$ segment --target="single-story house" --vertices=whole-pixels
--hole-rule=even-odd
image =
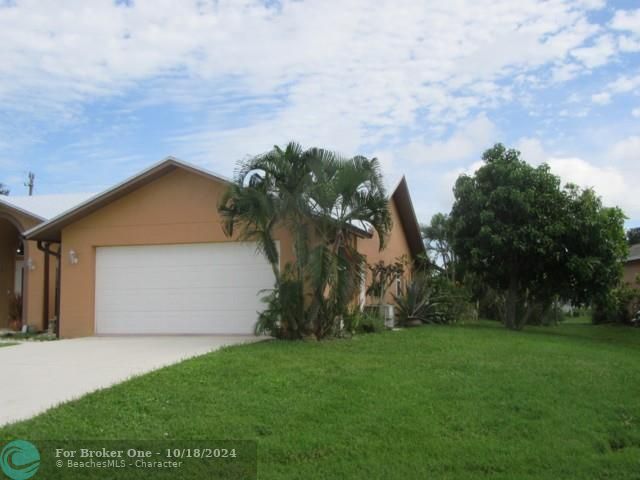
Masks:
[[[624,282],[632,286],[636,286],[636,280],[640,274],[640,244],[635,244],[630,247],[629,255],[623,267],[623,278]]]
[[[260,291],[273,287],[273,273],[265,258],[256,251],[255,244],[224,236],[217,207],[220,197],[231,180],[170,157],[134,176],[47,219],[11,205],[11,196],[0,207],[7,224],[4,231],[7,279],[21,268],[25,272],[21,288],[24,303],[23,322],[44,329],[51,318],[57,317],[60,336],[69,338],[96,335],[159,334],[251,334],[261,308]],[[406,182],[404,177],[390,195],[390,206],[394,225],[385,250],[378,252],[376,235],[354,228],[358,247],[371,263],[381,260],[388,262],[403,256],[415,260],[424,250]],[[284,228],[277,232],[282,264],[293,259],[292,235]],[[17,244],[24,245],[24,252],[16,254]]]

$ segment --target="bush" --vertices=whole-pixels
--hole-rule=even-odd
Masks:
[[[540,325],[545,326],[556,325],[565,320],[567,315],[563,310],[561,304],[558,302],[552,302],[548,305],[537,303],[530,307],[531,311],[528,320],[527,324],[532,325]]]
[[[607,295],[597,299],[594,303],[592,313],[592,322],[596,324],[609,323],[613,323],[632,324],[638,310],[640,310],[640,290],[631,287],[627,285],[623,285],[610,291]]]
[[[385,326],[384,319],[380,313],[378,307],[371,309],[359,312],[358,324],[355,330],[356,333],[379,333],[385,330]]]
[[[276,286],[261,299],[266,305],[265,311],[260,312],[255,328],[255,334],[267,334],[277,338],[290,339],[302,338],[305,334],[305,312],[302,282],[298,281],[289,272],[286,268]]]
[[[411,325],[417,322],[426,323],[453,323],[459,320],[469,319],[476,316],[474,307],[470,302],[470,297],[465,288],[443,277],[433,277],[426,275],[418,275],[411,281],[399,296],[394,295],[396,306],[396,321],[398,325],[403,326]]]

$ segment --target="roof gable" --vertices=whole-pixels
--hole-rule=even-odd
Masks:
[[[420,228],[413,205],[405,176],[402,176],[396,187],[391,194],[391,198],[395,203],[409,247],[414,258],[420,254],[425,253],[425,249],[420,230]]]
[[[222,183],[228,183],[232,180],[204,169],[187,163],[172,157],[168,157],[161,161],[120,183],[63,212],[47,221],[25,232],[25,238],[30,239],[48,241],[60,241],[62,228],[90,214],[149,183],[178,169],[186,170]]]

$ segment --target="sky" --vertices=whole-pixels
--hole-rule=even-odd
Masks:
[[[419,220],[426,223],[434,213],[450,211],[454,179],[479,167],[482,152],[497,142],[519,149],[531,164],[546,162],[564,181],[595,188],[607,206],[620,206],[629,218],[627,226],[640,226],[640,0],[440,0],[198,1],[176,0],[122,1],[86,0],[46,1],[0,0],[0,181],[10,186],[12,195],[24,195],[27,171],[36,172],[36,194],[97,192],[170,155],[230,177],[238,161],[294,139],[306,147],[325,147],[349,156],[357,154],[379,157],[389,184],[406,174]]]

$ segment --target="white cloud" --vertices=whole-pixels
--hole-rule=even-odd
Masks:
[[[596,39],[593,45],[574,49],[571,53],[574,57],[581,61],[587,68],[593,68],[601,66],[609,62],[612,57],[616,54],[617,50],[616,43],[611,35],[602,35]]]
[[[623,52],[636,52],[640,51],[640,36],[635,37],[627,35],[623,35],[618,37],[618,48]]]
[[[535,138],[522,138],[516,143],[516,147],[521,151],[523,160],[535,165],[547,163],[554,174],[559,175],[564,183],[574,183],[583,188],[594,188],[595,192],[603,198],[603,203],[607,206],[620,206],[630,218],[640,219],[640,205],[636,200],[636,183],[633,179],[637,177],[637,165],[640,161],[640,137],[630,137],[614,144],[608,151],[596,155],[597,158],[602,158],[606,160],[605,164],[579,157],[554,154],[548,152],[539,139]]]
[[[515,148],[521,152],[521,158],[527,162],[536,165],[546,162],[548,160],[548,156],[540,140],[536,138],[524,137],[516,141]]]
[[[633,109],[632,109],[631,113],[633,117],[638,118],[640,118],[640,107],[638,107]]]
[[[630,136],[613,144],[610,148],[607,156],[613,160],[629,167],[640,165],[640,136]],[[636,112],[640,117],[640,111]],[[637,178],[638,174],[636,171],[635,177]]]
[[[600,105],[605,105],[610,103],[611,101],[611,94],[607,92],[601,92],[591,96],[591,98],[592,102],[597,104]]]
[[[613,29],[633,32],[638,35],[640,35],[640,8],[635,10],[620,10],[616,11],[612,20],[611,25]]]
[[[514,77],[533,78],[541,67],[554,65],[556,81],[567,81],[581,71],[569,58],[570,53],[592,68],[611,59],[611,37],[602,35],[591,41],[601,28],[588,19],[589,10],[602,7],[601,2],[573,0],[500,2],[384,0],[372,7],[367,0],[349,2],[312,0],[305,2],[287,0],[271,4],[257,0],[198,2],[190,0],[157,0],[124,6],[105,1],[88,3],[78,0],[65,2],[26,0],[0,10],[0,99],[5,109],[49,116],[57,122],[66,116],[72,121],[82,115],[84,102],[135,90],[145,97],[142,104],[173,102],[199,108],[208,105],[213,119],[174,138],[193,142],[184,152],[201,151],[196,159],[211,161],[213,157],[244,149],[220,144],[238,141],[242,134],[254,135],[246,149],[264,139],[258,151],[268,147],[275,139],[300,137],[317,144],[326,139],[340,148],[369,144],[415,124],[417,116],[424,114],[431,124],[456,124],[472,114],[525,96],[534,83],[522,83],[515,91],[503,81]],[[219,115],[246,111],[250,106],[259,112],[245,115],[242,125],[235,124],[222,136]],[[258,107],[264,104],[275,105],[270,116]]]
[[[134,93],[133,109],[170,103],[185,112],[207,112],[167,134],[164,148],[188,160],[204,164],[222,172],[230,172],[235,160],[296,138],[305,145],[323,145],[347,153],[379,154],[388,173],[411,173],[417,209],[424,215],[448,208],[453,180],[501,136],[493,110],[509,103],[546,116],[555,107],[535,104],[535,94],[550,85],[577,79],[614,60],[620,50],[633,48],[636,12],[617,12],[612,23],[619,33],[608,32],[594,20],[590,10],[604,8],[603,0],[440,1],[380,0],[373,9],[370,1],[309,0],[305,1],[222,0],[210,3],[192,0],[135,1],[128,8],[106,0],[88,3],[81,0],[55,1],[24,0],[0,10],[0,101],[25,138],[36,138],[39,133],[32,125],[32,117],[47,116],[48,124],[83,122],[85,104]],[[84,158],[99,150],[128,159],[127,153],[103,148],[119,143],[117,133],[88,145],[69,147]],[[597,102],[634,89],[632,72],[593,94]],[[535,137],[518,143],[525,158],[535,163],[549,157]],[[0,137],[14,143],[15,134],[1,125]],[[574,97],[581,104],[588,104],[589,93],[582,91]]]
[[[591,96],[592,102],[602,105],[610,103],[613,96],[628,93],[634,93],[640,90],[640,73],[636,74],[630,75],[621,75],[615,80],[610,82],[605,86],[604,90]]]
[[[635,199],[636,186],[631,176],[625,175],[625,170],[609,166],[600,166],[579,158],[557,158],[551,157],[548,161],[552,172],[560,176],[564,182],[570,182],[584,188],[591,187],[601,197],[605,206],[619,206],[629,218],[640,219],[640,206]]]
[[[498,134],[498,130],[494,123],[485,116],[482,115],[459,127],[451,136],[444,140],[426,143],[419,141],[412,141],[403,149],[402,153],[407,159],[417,163],[447,163],[468,160],[493,144]]]

